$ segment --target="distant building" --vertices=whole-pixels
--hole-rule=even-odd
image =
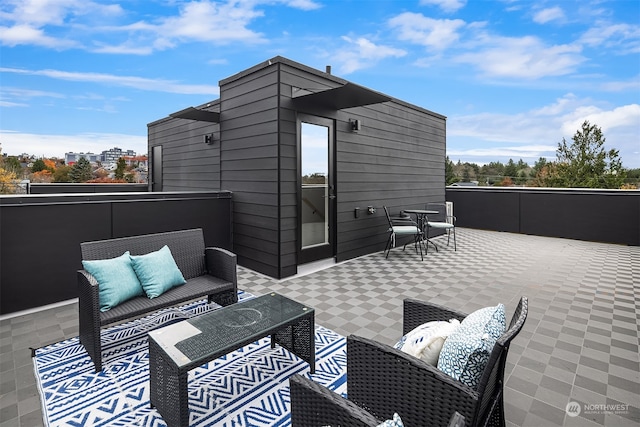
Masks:
[[[82,158],[87,159],[90,163],[94,164],[98,162],[109,165],[110,164],[116,164],[120,157],[136,157],[135,151],[129,150],[124,151],[117,147],[111,148],[113,149],[102,151],[102,154],[87,153],[79,152],[81,153],[69,152],[65,153],[65,163],[68,165],[72,165]]]
[[[136,156],[135,151],[131,150],[124,151],[117,147],[102,152],[100,157],[103,163],[117,163],[119,158],[127,156],[132,157]]]
[[[78,153],[70,152],[66,152],[65,155],[65,165],[73,165],[83,157],[91,163],[96,163],[101,160],[100,155],[92,153],[84,153],[82,152]]]
[[[143,155],[139,156],[123,156],[125,161],[128,166],[133,166],[137,165],[137,168],[141,170],[147,170],[148,168],[148,156],[146,155]]]

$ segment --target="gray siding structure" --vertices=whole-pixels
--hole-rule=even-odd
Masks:
[[[446,117],[351,83],[332,75],[280,57],[276,57],[220,81],[220,99],[193,109],[183,110],[148,125],[151,177],[154,167],[162,171],[161,178],[150,184],[153,191],[226,190],[233,192],[233,248],[240,264],[273,277],[281,278],[296,274],[298,265],[310,259],[301,252],[301,221],[303,205],[301,185],[301,122],[317,122],[330,125],[330,193],[328,202],[330,254],[337,262],[382,250],[387,240],[387,225],[382,206],[388,206],[392,213],[411,208],[423,208],[428,201],[445,201],[444,175],[446,143]],[[352,128],[354,119],[362,125],[356,133]],[[376,209],[375,214],[368,214],[368,205]],[[154,152],[163,154],[155,159]]]

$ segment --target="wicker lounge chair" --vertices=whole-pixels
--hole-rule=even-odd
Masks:
[[[294,427],[342,426],[357,427],[372,427],[377,426],[384,420],[379,420],[365,409],[307,378],[296,374],[290,378],[291,402],[291,420]],[[455,412],[450,421],[449,427],[465,427],[464,417]]]
[[[523,327],[528,311],[527,297],[522,297],[508,326],[507,330],[496,342],[476,390],[456,380],[425,362],[392,347],[372,340],[352,335],[347,338],[348,403],[342,402],[338,405],[329,405],[323,402],[321,407],[305,410],[310,412],[329,411],[328,407],[334,407],[339,416],[356,412],[358,407],[367,409],[366,413],[379,420],[389,419],[397,412],[406,426],[448,426],[456,412],[462,415],[467,426],[505,426],[503,402],[503,383],[505,364],[510,343]],[[465,313],[421,301],[408,299],[404,301],[403,335],[424,323],[437,320],[446,321],[453,318],[461,320],[467,317]],[[292,417],[306,419],[299,412],[297,398],[292,396]],[[362,422],[342,425],[369,425],[370,419],[362,415]],[[301,426],[321,425],[310,422]],[[294,379],[293,388],[299,388]]]

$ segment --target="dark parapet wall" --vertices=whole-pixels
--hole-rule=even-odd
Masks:
[[[5,314],[72,299],[77,297],[76,271],[81,268],[80,242],[194,228],[203,228],[206,246],[216,246],[232,250],[232,197],[230,192],[201,192],[177,193],[145,193],[32,196],[10,196],[0,197],[0,314]]]
[[[464,227],[580,240],[640,246],[640,191],[630,190],[568,189],[534,188],[465,188],[447,187],[446,192],[447,201],[453,202],[458,226]]]

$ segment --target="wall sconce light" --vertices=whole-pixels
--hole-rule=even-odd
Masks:
[[[360,120],[354,119],[349,119],[349,122],[351,126],[351,130],[352,132],[356,132],[360,131],[362,127],[362,123]]]
[[[207,134],[205,135],[204,136],[204,143],[210,145],[214,144],[215,140],[214,139],[214,135],[212,134]]]

